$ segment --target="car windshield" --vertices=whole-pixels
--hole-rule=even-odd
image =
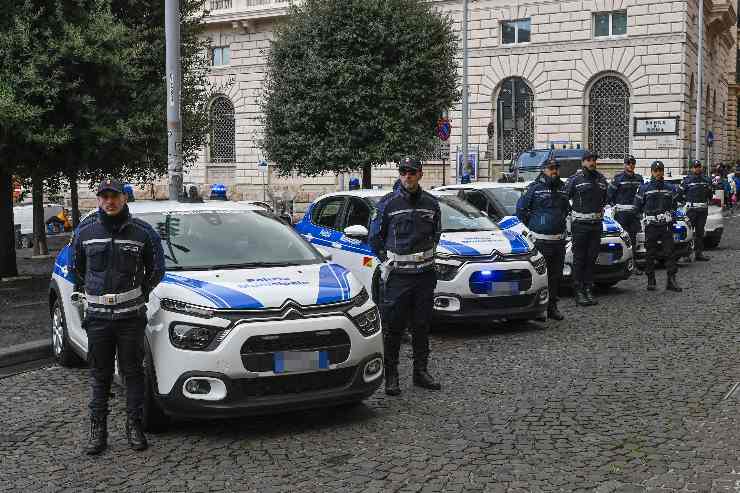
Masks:
[[[453,196],[441,196],[439,199],[441,214],[442,232],[449,232],[472,231],[494,231],[500,229],[494,221],[471,205],[465,201]]]
[[[484,191],[497,203],[505,210],[506,214],[512,216],[516,214],[516,205],[524,190],[516,188],[491,188]]]
[[[190,211],[143,213],[135,216],[152,225],[161,237],[165,256],[167,270],[202,270],[315,264],[324,261],[314,249],[293,230],[266,211],[234,210],[194,210]]]
[[[535,168],[539,169],[541,165],[547,158],[550,151],[542,150],[540,151],[534,151],[524,152],[518,157],[517,161],[517,165],[521,168]]]

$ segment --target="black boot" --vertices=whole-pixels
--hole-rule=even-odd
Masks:
[[[142,451],[148,449],[148,443],[142,427],[141,417],[129,415],[126,422],[126,434],[130,446],[133,450]]]
[[[559,310],[556,304],[550,304],[548,307],[547,315],[549,319],[560,321],[564,320],[564,316]]]
[[[668,274],[666,288],[666,290],[668,290],[676,292],[682,292],[683,290],[677,283],[676,281],[675,274]]]
[[[426,368],[415,368],[413,374],[413,384],[420,387],[431,390],[441,390],[441,384],[433,379],[433,377],[429,373]]]
[[[647,276],[647,290],[650,291],[655,291],[656,289],[656,283],[655,274],[653,273],[648,273]]]
[[[598,300],[596,300],[593,294],[592,286],[590,285],[586,285],[584,291],[585,296],[588,303],[588,306],[594,306],[599,304]]]
[[[385,367],[385,393],[390,396],[397,396],[401,394],[399,383],[399,379],[398,370],[396,366],[390,367]]]
[[[107,416],[100,416],[92,415],[91,418],[90,433],[88,441],[84,451],[88,455],[97,455],[104,451],[107,447],[107,440],[108,436],[107,425]]]
[[[577,305],[582,306],[589,306],[588,301],[586,297],[584,288],[580,285],[576,285],[574,293],[575,301]]]

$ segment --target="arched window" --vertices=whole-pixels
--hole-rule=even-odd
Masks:
[[[225,96],[217,96],[211,104],[210,115],[211,134],[210,145],[211,162],[222,163],[235,162],[235,130],[234,107],[231,101]]]
[[[502,83],[501,90],[497,99],[497,159],[512,159],[515,155],[534,148],[534,114],[533,107],[534,99],[533,92],[524,80],[518,77],[506,78]]]
[[[601,159],[622,159],[629,154],[630,134],[630,96],[628,87],[621,79],[615,76],[605,76],[595,82],[590,91],[589,98],[589,124],[588,143],[589,149],[597,153]]]

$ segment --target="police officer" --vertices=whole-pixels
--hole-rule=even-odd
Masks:
[[[412,328],[412,343],[414,359],[413,381],[416,386],[439,391],[441,385],[428,373],[429,333],[433,308],[433,295],[436,284],[436,276],[434,266],[434,254],[441,235],[441,217],[439,205],[435,198],[421,189],[419,182],[423,175],[421,162],[413,158],[405,158],[399,165],[400,186],[380,200],[370,228],[369,242],[383,262],[381,269],[383,284],[382,308],[384,327],[385,368],[386,394],[391,395],[400,395],[398,367],[401,333],[408,326]]]
[[[692,161],[692,173],[685,177],[680,186],[683,201],[685,201],[687,209],[687,215],[695,229],[695,237],[694,248],[696,253],[695,258],[698,261],[709,261],[708,257],[704,256],[703,252],[704,248],[704,237],[705,229],[708,213],[708,205],[714,194],[714,187],[710,179],[704,175],[702,163],[698,160]]]
[[[565,183],[559,177],[559,166],[552,156],[549,161],[543,164],[543,169],[539,176],[528,186],[527,190],[517,203],[517,216],[528,228],[537,248],[545,257],[547,265],[549,294],[548,318],[563,321],[564,317],[558,309],[557,304],[560,284],[564,265],[566,238],[566,223],[570,208],[569,199],[565,189]]]
[[[576,304],[583,306],[591,306],[599,304],[593,295],[593,282],[594,268],[598,255],[601,242],[603,211],[607,201],[607,182],[604,176],[596,170],[598,155],[586,150],[581,160],[583,167],[569,179],[566,185],[566,191],[572,203],[572,220],[571,227],[573,246],[573,272]]]
[[[624,171],[615,175],[608,188],[607,197],[608,203],[612,205],[615,211],[615,219],[625,230],[629,235],[633,249],[637,244],[637,235],[641,228],[641,222],[640,218],[637,214],[634,204],[634,198],[639,188],[644,182],[643,177],[639,174],[635,173],[636,159],[629,155],[625,160]],[[636,270],[635,274],[642,274],[641,270]]]
[[[115,180],[105,180],[100,184],[97,194],[99,210],[81,223],[74,235],[72,243],[72,270],[77,278],[75,292],[84,290],[87,306],[83,323],[88,336],[88,349],[92,386],[92,398],[90,403],[91,425],[89,441],[84,451],[90,455],[100,454],[107,446],[107,425],[108,403],[116,353],[121,373],[125,379],[127,395],[127,409],[126,432],[130,446],[135,450],[145,450],[148,446],[141,422],[144,397],[143,347],[144,333],[147,322],[145,305],[151,292],[164,276],[164,256],[160,238],[156,231],[145,222],[131,216],[122,184]]]
[[[653,292],[656,288],[656,282],[654,268],[655,260],[658,253],[658,242],[661,243],[666,264],[667,274],[667,290],[678,292],[683,291],[676,283],[677,264],[675,256],[673,231],[674,213],[678,204],[679,192],[677,188],[670,184],[664,182],[664,164],[660,161],[654,161],[651,166],[651,181],[642,185],[636,194],[634,204],[641,218],[644,213],[645,225],[646,251],[646,263],[645,270],[648,280],[647,289]]]

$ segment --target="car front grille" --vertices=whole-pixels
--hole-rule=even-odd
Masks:
[[[259,397],[275,395],[296,394],[346,387],[352,382],[357,366],[309,373],[242,379],[235,381],[244,396],[251,397]]]
[[[493,283],[518,283],[518,291],[526,291],[530,289],[532,285],[532,276],[530,271],[525,269],[514,269],[498,271],[495,270],[474,272],[469,279],[469,286],[472,292],[476,294],[487,294],[491,292]]]
[[[343,329],[329,329],[327,330],[252,336],[242,345],[241,352],[243,364],[247,370],[257,372],[274,371],[274,353],[284,351],[326,351],[329,363],[334,364],[342,363],[349,358],[351,343],[348,335]]]
[[[531,306],[536,295],[530,294],[522,295],[504,296],[487,298],[481,298],[463,299],[461,312],[468,310],[472,311],[489,310],[498,310],[510,308],[521,308]]]

